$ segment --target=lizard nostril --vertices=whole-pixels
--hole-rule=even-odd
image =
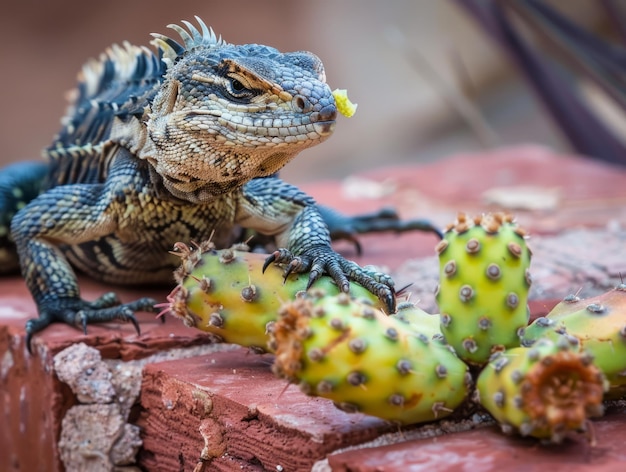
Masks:
[[[296,112],[305,113],[311,111],[312,107],[311,102],[305,97],[301,95],[296,95],[292,101],[292,106]]]

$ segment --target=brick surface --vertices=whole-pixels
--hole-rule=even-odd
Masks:
[[[536,255],[548,269],[536,273],[536,287],[553,287],[537,293],[531,309],[536,314],[544,314],[561,297],[582,287],[609,287],[624,274],[626,255],[623,246],[626,223],[626,170],[570,156],[556,156],[541,148],[527,147],[476,155],[457,156],[428,166],[386,169],[366,174],[351,182],[321,182],[306,188],[318,201],[352,214],[394,204],[404,218],[428,218],[442,225],[451,221],[459,210],[477,213],[508,205],[540,245]],[[168,362],[151,359],[144,371],[140,405],[131,411],[131,420],[142,426],[144,446],[139,456],[140,463],[152,470],[193,470],[200,458],[217,458],[204,464],[204,470],[301,470],[339,448],[360,443],[388,430],[388,426],[375,419],[343,414],[325,400],[306,398],[294,386],[288,388],[269,374],[269,359],[238,351],[234,353],[218,353]],[[177,347],[192,349],[205,342],[205,335],[171,319],[164,326],[151,315],[139,315],[143,335],[138,337],[130,325],[114,323],[90,327],[88,336],[71,327],[55,325],[34,337],[34,357],[25,352],[23,323],[35,314],[35,308],[22,281],[17,278],[0,278],[0,437],[0,470],[61,470],[58,453],[61,419],[78,400],[53,372],[52,356],[79,340],[98,349],[106,361],[132,363]],[[432,466],[434,459],[442,455],[441,444],[458,460],[477,463],[486,470],[517,468],[521,464],[571,464],[574,459],[607,469],[622,458],[618,444],[625,439],[623,409],[616,408],[613,414],[595,423],[598,445],[593,450],[578,441],[561,448],[543,448],[536,442],[504,437],[493,428],[407,443],[408,429],[396,438],[397,444],[331,455],[329,461],[338,470],[423,470],[421,463]],[[399,235],[387,234],[362,236],[364,254],[358,258],[350,244],[338,243],[338,249],[361,264],[377,264],[420,288],[432,277],[434,237],[415,233]],[[148,295],[162,301],[168,290],[117,290],[125,301]],[[94,298],[111,289],[86,280],[81,282],[84,298]],[[471,455],[471,443],[481,452]]]
[[[33,356],[26,351],[24,326],[25,320],[36,315],[36,310],[22,280],[15,278],[0,279],[0,418],[0,471],[40,471],[62,470],[57,444],[64,415],[77,402],[67,386],[59,381],[53,370],[53,356],[76,341],[97,347],[105,358],[129,360],[137,359],[169,349],[204,344],[204,333],[184,327],[181,323],[170,320],[165,324],[155,320],[153,315],[139,314],[138,318],[142,328],[142,336],[138,337],[131,325],[115,323],[89,326],[89,334],[85,336],[79,330],[60,324],[53,325],[33,339]],[[85,297],[94,298],[108,289],[87,281],[82,287]],[[127,300],[133,297],[133,293],[123,289],[119,294]],[[151,295],[159,296],[158,292]]]
[[[479,213],[505,207],[514,211],[519,221],[534,234],[556,233],[566,228],[581,227],[605,227],[611,222],[626,226],[626,168],[594,161],[577,156],[557,155],[547,149],[535,146],[522,146],[481,153],[455,155],[428,165],[391,167],[361,174],[356,182],[349,179],[343,182],[338,199],[336,182],[317,182],[303,187],[321,203],[352,213],[372,210],[384,205],[394,206],[404,218],[428,218],[441,225],[449,223],[459,211]],[[415,234],[398,239],[398,244],[405,246],[410,257],[420,257],[424,248],[428,251],[423,255],[430,255],[429,248],[420,244],[422,238]],[[368,258],[377,254],[377,248],[372,248],[366,253]],[[505,195],[494,200],[494,194]]]
[[[328,463],[333,472],[417,472],[428,471],[449,472],[463,470],[487,472],[514,471],[533,471],[572,472],[585,471],[604,472],[625,470],[626,454],[624,447],[624,427],[626,416],[623,407],[609,411],[603,419],[592,424],[597,443],[594,447],[585,437],[573,437],[559,445],[541,445],[536,440],[503,435],[496,425],[438,437],[408,441],[399,436],[396,444],[370,448],[357,449],[329,456]]]
[[[219,353],[183,360],[153,364],[146,367],[140,402],[142,411],[137,423],[143,430],[144,444],[139,463],[149,470],[192,470],[199,460],[203,459],[206,471],[231,471],[234,462],[247,470],[309,471],[314,463],[336,449],[363,442],[394,428],[381,420],[359,414],[351,415],[336,409],[330,401],[305,396],[296,386],[289,386],[283,381],[275,378],[270,370],[272,356],[251,354],[245,348],[236,351]]]

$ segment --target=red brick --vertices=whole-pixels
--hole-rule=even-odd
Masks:
[[[624,424],[626,420],[626,411],[612,411],[600,420],[594,421],[592,427],[598,445],[592,446],[584,436],[574,436],[560,445],[541,445],[537,440],[503,435],[497,426],[493,426],[431,438],[404,441],[399,434],[397,444],[371,448],[356,449],[329,456],[328,462],[334,472],[409,472],[428,471],[449,472],[463,470],[474,470],[483,472],[516,471],[566,471],[570,472],[585,471],[604,472],[625,470],[626,452],[624,448]]]
[[[360,174],[361,177],[391,186],[394,190],[387,195],[371,198],[351,197],[342,191],[338,197],[335,182],[316,182],[302,187],[321,203],[352,213],[372,210],[383,205],[395,206],[404,218],[428,218],[444,226],[460,211],[479,213],[494,209],[495,205],[486,204],[483,197],[485,192],[494,188],[509,188],[532,187],[540,191],[557,190],[560,197],[558,205],[551,211],[514,210],[522,224],[534,233],[554,233],[571,226],[604,227],[610,220],[626,223],[626,168],[572,155],[559,155],[545,148],[530,145],[493,150],[488,152],[455,155],[424,166],[405,165],[378,169]],[[397,244],[406,244],[406,252],[413,257],[422,256],[417,252],[422,248],[421,239],[416,234],[403,236]]]
[[[338,448],[365,441],[386,428],[378,420],[341,413],[325,400],[307,398],[292,386],[284,391],[284,382],[274,379],[269,372],[267,359],[238,351],[150,365],[145,370],[139,422],[145,429],[141,465],[168,470],[184,470],[194,466],[204,447],[203,435],[222,436],[223,441],[210,441],[210,449],[220,457],[204,470],[259,470],[282,465],[285,470],[304,469]],[[559,188],[562,197],[554,211],[514,211],[521,223],[535,234],[549,234],[580,226],[606,229],[609,221],[625,227],[626,215],[626,170],[571,156],[557,156],[537,147],[523,147],[475,155],[461,155],[426,166],[383,169],[363,175],[370,180],[391,183],[396,190],[380,198],[351,198],[343,194],[338,182],[317,183],[306,187],[319,201],[349,213],[367,212],[385,205],[395,205],[404,218],[429,218],[441,225],[448,223],[458,211],[480,212],[494,208],[482,202],[484,192],[495,187],[533,185],[540,189]],[[22,281],[16,278],[0,279],[0,418],[0,470],[60,470],[57,448],[61,418],[76,401],[68,388],[52,374],[52,356],[72,343],[81,341],[98,348],[105,359],[135,360],[171,347],[192,346],[204,342],[204,335],[172,319],[163,326],[150,315],[140,315],[143,336],[137,338],[132,326],[116,323],[90,327],[87,337],[70,326],[54,325],[34,338],[35,357],[27,354],[24,343],[24,321],[35,316],[35,307]],[[422,451],[428,460],[436,444],[447,444],[446,449],[467,460],[472,457],[463,447],[473,445],[498,468],[515,467],[514,458],[536,454],[540,463],[555,467],[550,458],[570,464],[576,460],[603,468],[623,459],[619,446],[626,417],[616,414],[595,423],[598,445],[594,450],[579,442],[559,448],[542,448],[536,442],[504,437],[495,430],[453,434],[433,440],[424,440],[409,451]],[[368,235],[361,238],[365,254],[358,258],[348,244],[337,245],[360,264],[380,264],[393,271],[410,258],[433,256],[434,236],[414,233],[401,235]],[[331,464],[355,471],[392,470],[394,451],[405,460],[410,460],[405,445],[332,455]],[[571,287],[585,271],[574,274],[565,268],[547,274],[554,286]],[[593,274],[595,280],[609,273],[617,278],[625,254],[616,252],[616,260]],[[84,280],[81,284],[85,298],[93,298],[112,289]],[[151,295],[162,301],[167,291],[152,292],[120,290],[123,300]],[[581,245],[576,254],[592,263],[599,258],[598,247]],[[533,313],[548,309],[555,301],[551,293],[548,300],[540,299],[533,301]],[[491,449],[503,444],[503,455]],[[220,455],[223,446],[229,455]]]
[[[142,330],[142,336],[138,338],[132,325],[116,323],[89,326],[86,337],[77,329],[56,323],[33,338],[33,357],[26,351],[24,325],[26,319],[36,316],[36,310],[22,280],[15,278],[0,279],[0,416],[3,420],[0,424],[0,446],[1,454],[0,469],[13,471],[62,470],[57,448],[62,418],[67,410],[76,402],[72,393],[53,373],[52,360],[53,356],[72,343],[82,342],[98,348],[105,358],[130,360],[145,357],[165,349],[197,345],[204,342],[205,336],[199,331],[187,328],[179,322],[170,319],[165,325],[155,319],[153,315],[139,313],[138,317]],[[94,298],[107,289],[86,280],[82,291],[87,298]],[[120,293],[125,301],[140,295],[122,289]],[[161,296],[158,291],[154,296]]]
[[[139,464],[149,470],[193,470],[206,446],[204,457],[207,471],[230,471],[233,461],[248,470],[255,470],[260,466],[268,470],[309,471],[314,463],[336,449],[368,440],[393,427],[380,420],[360,414],[347,414],[335,408],[330,401],[306,396],[296,387],[274,377],[270,370],[272,356],[251,354],[245,349],[215,353],[209,355],[148,365],[145,369],[140,403],[142,412],[137,423],[143,430],[144,445]]]

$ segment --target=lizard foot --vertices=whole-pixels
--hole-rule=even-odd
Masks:
[[[397,232],[415,231],[432,232],[441,240],[443,236],[443,232],[431,222],[424,219],[402,220],[393,208],[384,208],[374,212],[352,216],[347,216],[340,213],[331,208],[323,206],[317,206],[330,231],[331,239],[336,240],[346,240],[354,244],[356,250],[358,255],[362,255],[362,248],[356,236],[360,234],[376,232],[384,232],[388,231]]]
[[[393,280],[390,276],[367,267],[362,267],[351,261],[347,260],[327,246],[319,246],[310,249],[304,254],[296,256],[286,249],[282,248],[277,250],[266,259],[263,268],[263,272],[272,263],[286,265],[285,272],[285,279],[292,273],[309,273],[307,289],[324,274],[328,274],[335,282],[342,292],[348,293],[350,288],[350,281],[356,282],[378,297],[385,305],[389,313],[395,312],[396,306],[396,300]]]
[[[116,320],[132,323],[138,335],[140,335],[140,328],[135,315],[136,311],[155,312],[154,306],[157,302],[150,298],[142,298],[132,302],[122,304],[115,294],[110,292],[90,302],[79,299],[59,299],[43,301],[39,306],[39,318],[28,320],[26,324],[26,343],[28,351],[32,354],[31,347],[31,341],[34,334],[42,330],[53,322],[61,322],[73,326],[82,327],[84,334],[87,334],[87,324],[105,322]]]

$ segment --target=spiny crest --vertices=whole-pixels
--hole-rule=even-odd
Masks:
[[[146,106],[156,90],[155,86],[161,79],[165,70],[165,64],[150,49],[124,42],[120,45],[115,44],[108,48],[96,59],[89,60],[83,67],[78,75],[77,88],[68,95],[68,109],[61,121],[62,127],[45,153],[51,160],[50,180],[60,184],[66,182],[84,182],[99,178],[100,167],[97,159],[92,159],[101,154],[103,143],[108,139],[114,117],[142,116]]]
[[[153,39],[150,43],[158,48],[161,55],[162,61],[166,63],[169,68],[184,52],[199,47],[212,47],[226,45],[227,43],[222,40],[221,36],[217,37],[212,28],[208,27],[200,17],[194,16],[200,27],[200,31],[191,23],[183,19],[182,22],[187,28],[187,30],[176,24],[171,24],[167,27],[177,32],[183,41],[183,45],[169,37],[159,33],[152,33]]]
[[[85,86],[83,97],[95,97],[100,91],[103,86],[115,80],[122,82],[127,82],[153,77],[160,74],[161,65],[155,55],[145,46],[137,46],[125,41],[121,45],[114,44],[105,50],[98,59],[91,59],[85,63],[77,80]]]

